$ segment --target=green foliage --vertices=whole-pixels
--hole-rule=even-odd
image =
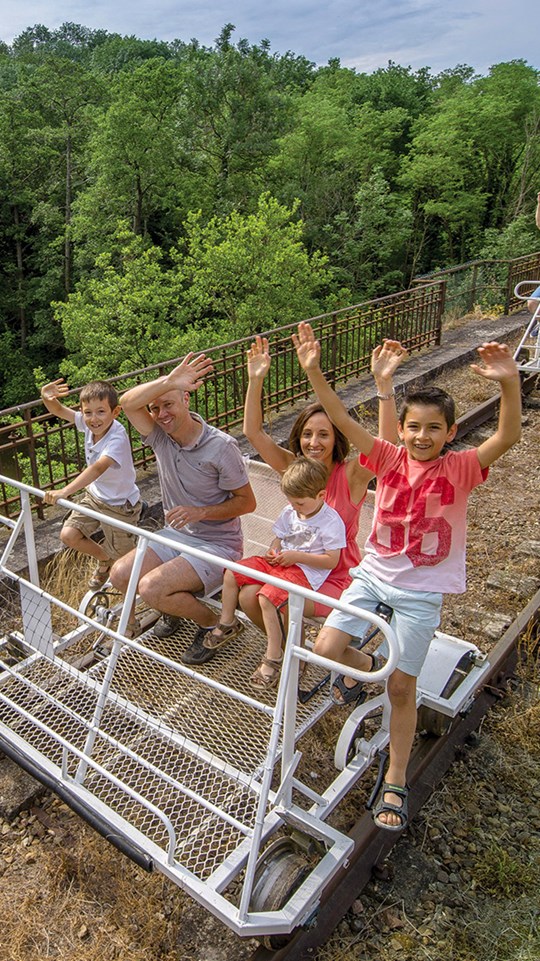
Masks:
[[[167,345],[173,342],[176,330],[184,323],[179,310],[178,296],[173,284],[170,272],[163,268],[160,248],[146,244],[123,224],[116,232],[114,249],[97,257],[93,276],[63,302],[54,303],[55,317],[62,325],[68,356],[61,364],[61,373],[78,387],[91,379],[106,377],[143,367],[168,356]]]
[[[235,211],[223,218],[214,217],[205,225],[200,214],[190,214],[186,226],[186,239],[181,249],[173,254],[185,309],[197,324],[211,324],[215,334],[228,340],[241,338],[253,332],[293,322],[300,317],[312,316],[321,310],[321,293],[331,277],[325,265],[327,260],[317,253],[309,255],[302,242],[302,223],[292,220],[296,206],[290,209],[280,204],[267,193],[260,197],[255,213],[243,216]]]
[[[183,353],[186,343],[205,345],[361,300],[405,286],[412,275],[491,253],[510,257],[539,247],[533,214],[540,177],[540,73],[520,60],[495,65],[484,78],[463,64],[437,75],[392,63],[367,75],[341,66],[337,58],[321,69],[302,56],[272,53],[269,42],[234,41],[234,26],[226,23],[212,48],[192,42],[141,40],[68,22],[53,30],[39,23],[27,29],[9,46],[0,43],[0,344],[5,348],[0,367],[0,406],[30,399],[34,391],[31,370],[41,363],[51,377],[61,368],[77,380],[145,365],[160,357]]]

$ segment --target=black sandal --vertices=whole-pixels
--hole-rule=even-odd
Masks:
[[[364,682],[358,680],[352,687],[348,687],[345,683],[345,675],[340,675],[335,680],[331,690],[330,695],[332,702],[338,706],[342,706],[356,702],[361,703],[365,700],[367,693],[364,689]],[[370,673],[380,669],[384,662],[381,656],[376,654],[369,654],[372,660],[372,664],[370,668]],[[336,688],[343,696],[339,698],[335,697],[333,693]]]
[[[373,810],[373,819],[376,825],[382,829],[396,832],[401,831],[407,827],[408,823],[408,803],[409,787],[407,784],[403,786],[394,785],[387,782],[383,782],[379,801]],[[383,813],[392,813],[397,815],[401,822],[399,825],[391,825],[385,822],[380,821],[379,815]],[[400,806],[386,801],[384,799],[386,793],[392,793],[401,798],[401,802]]]
[[[344,675],[340,675],[335,680],[330,693],[330,696],[333,703],[339,706],[344,706],[356,702],[361,702],[366,699],[367,694],[362,681],[357,681],[352,687],[348,687],[345,683]],[[338,698],[333,694],[334,690],[340,691],[342,697]]]

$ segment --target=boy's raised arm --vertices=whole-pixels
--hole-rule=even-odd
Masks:
[[[61,403],[60,399],[69,393],[69,388],[62,377],[43,386],[40,392],[42,401],[49,412],[71,423],[75,423],[75,411]]]
[[[314,390],[332,422],[341,430],[358,451],[367,455],[371,452],[375,438],[350,416],[344,405],[335,392],[327,382],[320,368],[320,343],[316,340],[310,324],[303,322],[298,325],[298,333],[293,336],[293,342],[296,349],[299,362],[306,373]]]
[[[393,379],[395,372],[402,362],[408,358],[408,352],[398,341],[384,339],[382,344],[374,349],[371,359],[371,371],[376,384],[379,403],[379,437],[394,444],[398,443],[398,415],[396,405]]]
[[[477,448],[478,459],[482,468],[486,468],[520,440],[521,434],[521,383],[518,369],[507,345],[489,341],[477,349],[484,366],[472,363],[471,368],[478,376],[499,382],[501,393],[498,425],[495,433]]]

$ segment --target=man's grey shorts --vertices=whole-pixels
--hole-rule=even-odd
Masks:
[[[342,601],[374,613],[378,603],[383,602],[392,608],[394,612],[391,622],[398,640],[400,656],[397,668],[406,674],[417,677],[420,673],[435,631],[439,625],[443,595],[440,593],[406,590],[381,581],[372,574],[367,573],[357,566],[351,583],[341,596]],[[334,609],[325,621],[325,626],[336,628],[352,637],[361,638],[369,624],[366,620]],[[385,640],[379,650],[385,657],[388,653],[388,646]]]
[[[198,575],[204,586],[204,593],[209,593],[221,584],[223,580],[224,569],[221,565],[212,563],[208,560],[199,558],[182,551],[182,545],[194,548],[215,556],[233,561],[239,560],[242,553],[222,545],[217,546],[205,540],[181,531],[175,531],[170,526],[156,532],[172,542],[170,547],[154,542],[149,543],[149,547],[164,564],[176,558],[181,557],[188,562]]]

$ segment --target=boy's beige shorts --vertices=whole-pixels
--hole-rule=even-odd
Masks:
[[[63,526],[74,527],[86,537],[90,537],[101,528],[104,536],[102,545],[110,558],[114,560],[124,555],[136,547],[136,537],[124,531],[100,522],[74,510],[68,514]],[[138,501],[134,506],[126,502],[122,505],[112,505],[95,498],[89,491],[85,491],[79,502],[81,505],[134,526],[138,523],[142,508],[142,500]]]

